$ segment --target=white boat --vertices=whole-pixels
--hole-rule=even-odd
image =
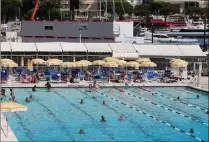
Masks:
[[[185,44],[199,44],[198,40],[196,39],[185,39],[181,37],[173,38],[175,37],[169,37],[167,34],[163,33],[154,33],[153,36],[153,42],[156,43],[170,43]],[[152,39],[152,35],[149,31],[147,34],[146,32],[145,41],[146,42],[150,42]]]

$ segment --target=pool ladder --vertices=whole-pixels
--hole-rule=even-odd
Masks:
[[[196,87],[198,86],[197,77],[194,77],[188,84],[188,86],[193,86],[193,84],[195,88]]]

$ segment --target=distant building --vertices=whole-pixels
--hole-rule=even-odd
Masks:
[[[88,19],[90,14],[92,17],[98,16],[96,17],[102,16],[99,14],[100,8],[100,2],[99,0],[62,0],[62,9],[61,7],[62,17],[64,19],[68,19],[73,16],[71,15],[74,14],[76,20],[77,19]],[[104,15],[104,12],[102,12],[102,15]],[[102,2],[104,1],[102,0],[100,1]]]
[[[133,33],[133,21],[79,21],[26,21],[22,21],[21,26],[22,24],[22,29],[19,34],[20,38],[21,36],[22,42],[74,42],[113,42],[144,43],[144,38],[142,37],[134,37]]]

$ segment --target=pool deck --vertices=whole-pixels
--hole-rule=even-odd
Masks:
[[[198,87],[192,86],[194,85],[189,85],[189,83],[188,82],[180,83],[160,83],[156,82],[138,83],[128,83],[128,86],[135,86],[154,87],[162,86],[167,87],[189,87],[200,90],[208,92],[208,77],[202,77],[200,81],[200,86]],[[7,122],[5,118],[1,112],[1,141],[9,141],[16,142],[18,141],[15,135],[9,125],[8,126],[8,138],[7,135]],[[6,87],[4,88],[10,87],[21,88],[25,88],[29,87],[30,88],[34,86],[35,85],[38,87],[45,87],[45,85],[46,81],[41,81],[41,82],[34,84],[28,84],[17,83],[13,82],[13,83],[2,84],[2,87]],[[57,88],[55,87],[59,88],[64,87],[62,88],[79,87],[88,87],[90,82],[82,81],[84,82],[76,83],[51,83],[52,87]],[[103,87],[114,87],[112,86],[122,87],[126,86],[125,83],[111,83],[105,82],[107,83],[101,83],[99,84]]]
[[[4,142],[8,141],[6,142],[17,142],[18,140],[12,130],[10,126],[9,127],[9,123],[8,125],[5,117],[4,117],[2,113],[1,114],[1,137],[0,141]]]

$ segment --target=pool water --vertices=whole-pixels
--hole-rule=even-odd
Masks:
[[[49,92],[45,89],[41,88],[34,92],[28,88],[21,88],[14,89],[14,92],[17,102],[28,106],[28,111],[24,112],[8,112],[4,114],[16,136],[19,141],[197,141],[201,139],[208,142],[208,116],[205,112],[205,109],[208,110],[208,97],[207,93],[202,92],[187,88],[174,88],[150,87],[146,88],[132,87],[124,87],[122,88],[104,88],[97,90],[99,91],[88,92],[86,88],[53,88],[51,92]],[[30,95],[33,95],[33,100],[29,103],[25,103],[24,99]],[[105,116],[107,122],[100,122],[101,116]],[[190,135],[189,131],[192,127],[194,129],[194,133]],[[180,96],[182,103],[176,100],[177,96]],[[84,130],[85,134],[79,134],[80,129]],[[80,104],[80,99],[84,99],[84,104]],[[119,116],[123,116],[123,121],[119,121]],[[200,99],[196,99],[196,95],[200,95]],[[7,89],[7,94],[9,94],[9,89]],[[105,100],[105,106],[103,103]]]

